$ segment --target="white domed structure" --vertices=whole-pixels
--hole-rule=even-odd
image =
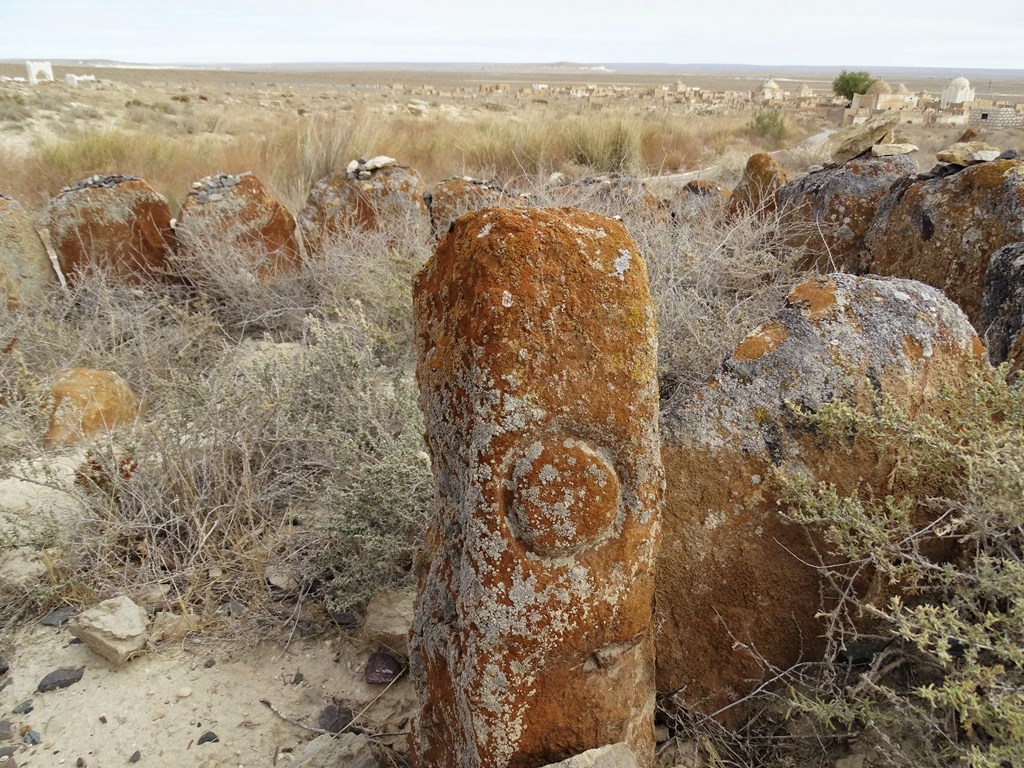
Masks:
[[[954,78],[942,93],[940,101],[940,108],[945,109],[949,107],[974,101],[975,97],[975,90],[971,88],[968,80],[962,76]]]
[[[866,91],[866,94],[871,95],[875,95],[892,94],[892,87],[883,79],[877,79],[870,85]]]

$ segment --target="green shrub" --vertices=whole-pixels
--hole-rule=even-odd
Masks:
[[[839,592],[829,597],[839,605],[828,614],[835,648],[849,652],[855,646],[875,649],[869,666],[854,676],[847,664],[826,665],[816,691],[794,689],[792,711],[813,715],[827,730],[840,728],[874,732],[889,741],[906,743],[906,733],[918,734],[917,747],[890,755],[894,765],[966,765],[977,768],[1024,765],[1024,390],[978,370],[966,386],[941,390],[935,415],[911,415],[882,398],[869,411],[836,402],[805,418],[818,433],[842,442],[875,445],[894,467],[888,496],[863,490],[845,497],[831,487],[784,480],[791,517],[823,532],[829,547],[847,563],[824,571]],[[877,587],[867,594],[857,588],[870,575]],[[870,627],[871,637],[858,636],[857,627]]]
[[[780,145],[789,135],[789,129],[784,115],[781,110],[765,109],[755,113],[749,125],[749,129],[754,135],[775,145]]]
[[[850,101],[855,94],[864,94],[875,80],[867,71],[850,71],[844,70],[832,81],[832,89],[835,94],[844,98]]]

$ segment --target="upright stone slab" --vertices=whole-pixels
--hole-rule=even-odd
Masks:
[[[85,272],[95,268],[105,269],[131,283],[155,279],[170,279],[168,259],[176,243],[167,200],[144,181],[133,176],[93,176],[66,188],[48,204],[47,212],[51,241],[63,273],[71,286]]]
[[[259,278],[297,270],[300,265],[298,242],[295,233],[295,221],[291,213],[274,198],[257,177],[249,173],[234,175],[221,173],[195,181],[182,208],[176,231],[181,251],[188,250],[196,260],[190,268],[202,270],[200,259],[206,252],[227,249],[240,252]]]
[[[788,176],[780,164],[768,153],[757,153],[748,158],[742,177],[732,193],[729,203],[729,213],[734,216],[749,215],[766,216],[775,212],[776,208],[775,196],[778,190],[788,183]]]
[[[29,303],[57,284],[57,278],[46,251],[25,210],[13,199],[0,193],[0,301],[12,307]]]
[[[537,768],[607,744],[626,741],[644,767],[653,765],[653,563],[659,537],[662,473],[659,457],[656,331],[644,263],[621,223],[573,209],[487,209],[460,217],[417,278],[414,289],[421,400],[438,491],[438,507],[417,566],[419,589],[413,624],[411,665],[422,705],[410,738],[414,766],[437,768]]]
[[[397,164],[389,158],[381,158],[390,162],[379,164],[352,162],[347,171],[336,172],[318,181],[311,190],[304,206],[297,216],[298,228],[308,254],[320,254],[342,233],[361,230],[376,230],[392,233],[396,239],[402,239],[404,228],[411,228],[414,238],[429,230],[430,216],[423,198],[424,189],[418,172],[406,165]]]

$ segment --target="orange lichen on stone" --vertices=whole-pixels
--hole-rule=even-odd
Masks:
[[[788,338],[788,331],[785,326],[777,323],[770,323],[759,328],[747,336],[738,346],[732,355],[736,360],[745,361],[755,360],[760,358],[774,350]]]
[[[740,181],[732,193],[729,203],[729,211],[731,215],[751,214],[764,215],[776,211],[775,193],[788,182],[788,176],[780,164],[768,153],[758,153],[749,157]]]
[[[824,278],[808,280],[800,283],[792,289],[787,297],[787,304],[801,308],[807,317],[814,320],[822,318],[833,307],[837,305],[836,286],[834,281]]]
[[[355,230],[371,230],[386,231],[390,228],[401,229],[408,226],[425,231],[429,228],[429,212],[423,198],[424,189],[418,172],[406,165],[392,164],[369,173],[367,178],[361,178],[340,170],[318,181],[310,192],[305,205],[297,217],[298,226],[308,254],[318,254],[332,239],[345,232]]]
[[[786,337],[766,356],[748,339],[714,372],[714,383],[665,409],[662,421],[662,456],[667,480],[663,543],[658,557],[656,611],[658,687],[693,711],[736,723],[746,714],[740,702],[775,670],[820,658],[825,649],[826,626],[820,617],[824,589],[818,562],[842,567],[843,555],[830,550],[820,529],[794,524],[779,505],[778,477],[794,477],[835,487],[841,495],[859,489],[881,496],[895,492],[889,482],[894,459],[869,441],[829,436],[800,417],[799,411],[814,412],[835,400],[869,412],[878,394],[913,417],[943,418],[946,408],[936,393],[943,388],[957,389],[979,364],[978,339],[963,312],[936,289],[910,280],[867,278],[837,272],[799,285],[768,326],[784,329]],[[864,577],[862,586],[884,591],[888,586]],[[923,505],[912,512],[926,520],[933,511]]]
[[[93,269],[101,269],[130,283],[152,280],[175,280],[168,264],[176,242],[167,200],[139,178],[120,176],[100,177],[96,176],[66,189],[48,204],[47,213],[51,242],[58,257],[60,267],[69,284],[73,286],[82,274]]]
[[[578,209],[488,209],[460,216],[417,278],[414,287],[420,395],[439,500],[416,565],[419,583],[410,659],[422,706],[410,736],[412,764],[420,767],[537,768],[606,744],[626,741],[644,766],[653,766],[653,562],[659,538],[662,477],[659,455],[655,325],[644,262],[622,224]]]
[[[200,257],[206,252],[228,249],[241,252],[252,265],[253,272],[261,278],[298,269],[300,265],[299,250],[295,232],[295,221],[291,213],[272,196],[258,178],[250,174],[235,176],[221,174],[198,181],[183,205],[177,227],[179,246]],[[201,261],[192,266],[201,269]]]
[[[44,447],[49,448],[76,443],[85,438],[100,434],[113,428],[133,422],[140,412],[140,401],[123,378],[111,371],[74,368],[63,372],[51,387],[54,403],[48,431],[44,438]]]
[[[880,274],[915,279],[940,289],[961,307],[978,329],[982,331],[981,316],[985,277],[991,257],[1002,248],[1024,240],[1024,161],[996,160],[976,164],[947,177],[895,185],[880,202],[877,216],[865,238],[872,257],[870,271]]]
[[[909,360],[914,361],[919,361],[925,357],[925,350],[923,344],[917,339],[909,335],[904,337],[904,353]]]

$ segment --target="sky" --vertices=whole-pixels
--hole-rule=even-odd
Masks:
[[[892,3],[822,0],[482,0],[471,2],[444,0],[248,0],[0,0],[0,59],[105,59],[141,63],[428,62],[724,63],[766,65],[874,66],[1024,69],[1024,0],[900,0]]]

